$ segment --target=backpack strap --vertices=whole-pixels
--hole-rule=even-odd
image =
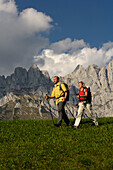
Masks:
[[[63,90],[61,86],[61,82],[59,88],[60,86],[60,90],[64,91]]]
[[[86,88],[87,90],[87,87],[84,87],[84,93]]]
[[[60,83],[60,91],[61,89],[64,93],[68,91],[68,88],[67,88],[65,83]],[[64,90],[63,90],[61,85],[64,84],[64,86],[65,86],[67,90],[64,92]]]

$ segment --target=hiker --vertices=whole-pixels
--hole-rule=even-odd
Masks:
[[[96,116],[93,115],[91,108],[91,98],[88,102],[88,97],[87,99],[88,95],[88,90],[85,86],[84,82],[80,81],[78,85],[80,90],[78,96],[77,94],[77,98],[79,98],[78,111],[78,115],[76,117],[75,124],[74,122],[74,126],[76,129],[79,125],[81,120],[82,115],[85,109],[87,111],[87,115],[93,122],[97,127],[98,125],[98,121],[96,120]]]
[[[59,81],[59,77],[58,76],[54,76],[53,80],[55,84],[52,92],[51,96],[46,96],[46,99],[51,99],[56,98],[56,104],[58,108],[59,118],[58,122],[54,125],[58,127],[61,126],[62,121],[64,118],[64,120],[67,125],[67,126],[71,125],[71,124],[65,112],[64,105],[65,107],[67,95],[68,93],[67,94],[67,89],[65,85],[62,83],[62,85]]]

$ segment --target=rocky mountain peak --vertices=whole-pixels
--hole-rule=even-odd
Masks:
[[[39,70],[38,66],[36,65],[38,64],[33,64],[32,68],[34,69],[38,69]]]
[[[93,64],[91,65],[89,65],[86,69],[86,71],[91,71],[92,70],[98,73],[99,73],[100,69],[101,68],[97,65]]]
[[[15,72],[13,73],[18,75],[18,73],[27,72],[27,70],[25,68],[21,67],[16,67],[14,71]]]
[[[48,71],[44,70],[42,70],[42,74],[46,76],[48,78],[50,78]]]
[[[15,68],[14,73],[9,76],[8,75],[6,79],[4,76],[0,76],[0,97],[2,97],[8,93],[12,92],[17,95],[18,94],[26,94],[38,91],[38,90],[40,87],[41,86],[47,93],[47,88],[49,91],[50,87],[48,85],[49,83],[51,87],[51,81],[48,73],[46,72],[41,71],[37,66],[37,65],[34,64],[28,71],[24,68],[20,67]],[[49,87],[46,87],[46,83],[47,85]]]
[[[108,63],[107,67],[113,68],[113,60],[112,60]]]
[[[23,84],[27,82],[27,70],[26,69],[21,67],[16,67],[18,68],[15,68],[14,74],[11,75],[12,81],[14,81],[19,84]]]
[[[83,70],[85,68],[81,65],[77,65],[77,66],[72,73],[75,73],[80,70]]]

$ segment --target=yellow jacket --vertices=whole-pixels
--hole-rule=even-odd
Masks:
[[[65,96],[64,95],[67,90],[64,84],[61,84],[60,82],[59,83],[57,83],[57,85],[55,84],[51,96],[56,98],[56,104],[57,104],[62,101]],[[60,84],[61,84],[61,89],[60,89]],[[61,90],[62,89],[62,90]]]

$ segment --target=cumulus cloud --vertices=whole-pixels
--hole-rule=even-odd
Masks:
[[[48,15],[47,17],[44,13],[40,12],[36,12],[38,11],[32,8],[28,8],[30,9],[27,9],[20,13],[20,23],[21,21],[23,25],[24,24],[25,29],[27,26],[27,32],[28,30],[30,34],[31,31],[31,33],[38,32],[46,31],[46,30],[51,28],[50,22],[52,22],[52,20]]]
[[[44,49],[40,55],[34,57],[34,62],[38,65],[40,69],[43,69],[48,70],[51,76],[56,75],[63,76],[67,74],[72,72],[76,67],[79,64],[84,66],[85,67],[86,67],[91,64],[96,64],[101,67],[106,65],[113,57],[113,42],[104,43],[102,47],[98,49],[96,47],[92,48],[91,48],[89,44],[85,43],[84,40],[75,40],[73,41],[69,38],[66,39],[55,43],[54,43],[50,45],[50,48],[46,49]],[[40,62],[38,61],[42,61],[42,63]]]
[[[17,9],[15,3],[15,1],[13,0],[8,1],[6,0],[0,0],[0,11],[11,13],[17,13]]]
[[[37,54],[42,48],[46,48],[49,44],[49,40],[48,39],[41,36],[41,33],[45,32],[51,29],[52,25],[52,18],[49,16],[32,8],[29,8],[24,10],[20,13],[19,13],[16,5],[14,0],[9,0],[11,1],[5,0],[0,0],[0,75],[5,74],[5,75],[9,74],[13,71],[16,66],[22,66],[27,68],[33,64],[33,56]]]
[[[81,49],[82,48],[83,48],[90,45],[88,44],[87,44],[83,41],[85,40],[76,40],[76,38],[73,42],[70,38],[66,38],[65,40],[62,40],[58,42],[54,43],[51,44],[50,48],[54,50],[55,53],[61,53],[65,52],[72,53],[76,50],[76,51]]]

